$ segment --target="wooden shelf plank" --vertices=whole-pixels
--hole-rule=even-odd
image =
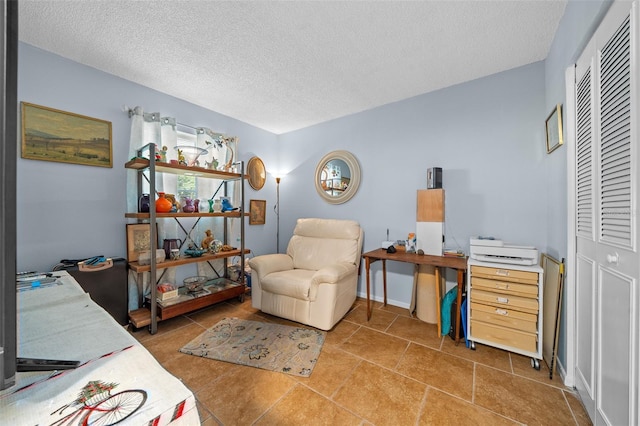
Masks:
[[[235,250],[221,252],[214,254],[205,254],[199,257],[183,257],[177,260],[167,260],[156,265],[157,270],[183,265],[227,258],[241,255],[240,249]],[[128,265],[130,269],[137,273],[146,272],[151,270],[151,265],[141,265],[137,262],[129,262]],[[245,249],[243,254],[249,254],[251,250]]]
[[[185,213],[181,212],[171,213],[156,213],[156,218],[175,218],[198,217],[218,217],[233,218],[237,218],[241,217],[241,212],[237,211],[229,211],[231,212],[209,213],[202,212],[198,213]],[[149,219],[151,214],[147,213],[125,213],[125,218],[144,219]],[[249,212],[243,215],[248,216]]]
[[[237,173],[215,170],[199,167],[191,167],[183,165],[160,162],[155,163],[157,173],[158,172],[169,173],[173,174],[203,177],[225,180],[237,180],[241,179],[242,175]],[[135,158],[124,164],[126,169],[140,170],[149,168],[150,164],[150,160],[143,158]],[[245,179],[249,179],[249,176],[245,174]]]
[[[160,303],[157,304],[158,313],[157,317],[157,321],[165,320],[171,318],[203,308],[229,299],[235,297],[244,297],[246,286],[242,283],[234,283],[234,286],[214,291],[209,294],[184,301],[174,304],[164,306]],[[151,315],[149,307],[145,307],[129,312],[129,320],[134,327],[140,328],[151,324]]]

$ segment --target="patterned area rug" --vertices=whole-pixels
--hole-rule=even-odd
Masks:
[[[310,376],[320,354],[326,333],[316,329],[286,326],[275,324],[252,321],[235,318],[225,318],[180,349],[181,352],[191,355],[203,357],[306,377]]]

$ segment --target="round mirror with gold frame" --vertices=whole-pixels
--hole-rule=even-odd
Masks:
[[[316,168],[315,177],[315,186],[318,193],[324,200],[331,204],[341,204],[351,199],[357,191],[360,183],[361,175],[360,167],[358,162],[354,155],[347,151],[338,150],[329,153],[320,160]]]
[[[248,161],[247,166],[248,182],[251,187],[255,190],[260,190],[264,186],[266,179],[266,170],[264,164],[260,158],[255,156]]]

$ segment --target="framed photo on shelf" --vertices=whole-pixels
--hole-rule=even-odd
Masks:
[[[111,168],[113,163],[112,148],[112,122],[28,103],[21,102],[22,120],[21,157],[27,159],[69,163],[82,165],[106,167]]]
[[[250,206],[249,225],[265,225],[266,207],[266,200],[250,200]]]
[[[562,112],[562,105],[558,103],[546,120],[545,126],[546,130],[546,145],[547,153],[550,153],[561,146],[563,143]]]
[[[127,259],[129,262],[138,261],[140,253],[142,252],[151,250],[150,243],[150,233],[151,227],[149,223],[142,223],[138,224],[126,224],[127,246]],[[158,235],[156,231],[156,236]],[[156,229],[157,231],[157,224]]]

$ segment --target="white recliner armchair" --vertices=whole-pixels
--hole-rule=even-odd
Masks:
[[[324,330],[330,330],[351,308],[356,298],[359,267],[363,241],[363,231],[357,222],[350,220],[306,218],[298,220],[285,254],[270,254],[258,256],[250,259],[252,291],[252,306],[266,313],[312,326]]]

